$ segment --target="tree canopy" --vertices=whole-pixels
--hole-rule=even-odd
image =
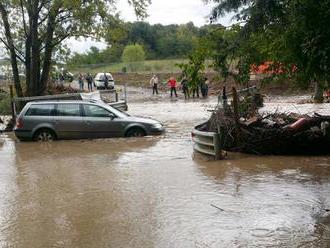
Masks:
[[[256,52],[247,53],[250,57],[245,56],[245,61],[249,63],[259,63],[263,61],[270,60],[275,62],[286,68],[287,74],[293,74],[291,69],[294,65],[297,69],[293,75],[298,81],[306,84],[316,80],[319,87],[324,86],[329,80],[330,50],[330,28],[328,24],[330,20],[330,2],[327,0],[286,0],[282,1],[274,0],[206,0],[206,2],[213,2],[217,3],[211,14],[213,22],[228,12],[236,12],[236,20],[240,22],[242,27],[237,38],[238,48],[244,50],[252,50]]]
[[[42,95],[46,88],[53,57],[57,47],[66,39],[70,37],[102,37],[106,32],[110,25],[119,22],[115,9],[116,0],[92,0],[88,1],[82,0],[2,0],[0,3],[1,26],[0,27],[0,40],[5,46],[10,55],[16,91],[18,95],[24,95],[18,73],[18,63],[24,63],[26,71],[26,91],[27,95]],[[141,17],[146,17],[146,5],[150,4],[150,0],[127,0],[133,6],[137,15]]]

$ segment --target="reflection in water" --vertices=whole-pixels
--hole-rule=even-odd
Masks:
[[[187,104],[169,103],[163,104],[151,103],[146,110],[144,103],[130,106],[131,112],[151,116],[165,122],[168,131],[164,136],[139,139],[118,139],[87,141],[63,141],[46,144],[28,143],[21,143],[4,136],[0,139],[5,143],[0,149],[0,247],[220,247],[264,247],[268,246],[283,247],[325,247],[329,244],[330,174],[330,157],[260,157],[230,153],[228,160],[213,162],[193,154],[189,134],[192,126],[206,118],[205,111],[207,105],[196,102]]]

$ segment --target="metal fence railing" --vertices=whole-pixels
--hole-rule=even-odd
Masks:
[[[207,155],[212,156],[216,159],[214,160],[219,160],[223,158],[222,155],[222,151],[221,147],[220,136],[218,133],[212,132],[207,132],[198,130],[198,128],[205,124],[202,124],[195,127],[192,132],[193,149],[198,152]]]

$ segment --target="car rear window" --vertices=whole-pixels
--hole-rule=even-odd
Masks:
[[[57,109],[57,116],[81,116],[80,105],[78,104],[58,104]]]
[[[30,106],[25,115],[30,116],[53,116],[54,114],[54,104],[34,104]]]
[[[105,75],[103,74],[98,74],[95,79],[99,81],[104,81],[105,79]],[[108,74],[106,74],[107,77],[109,81],[113,81],[113,79],[112,75]]]

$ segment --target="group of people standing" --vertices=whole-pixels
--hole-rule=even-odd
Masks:
[[[84,75],[81,73],[79,73],[78,79],[79,89],[83,91],[84,89],[84,84],[85,80],[86,80],[88,87],[88,91],[92,92],[93,90],[93,78],[90,73],[88,73],[85,75]]]
[[[181,81],[180,83],[181,89],[185,97],[185,99],[190,99],[191,91],[192,93],[192,97],[195,98],[195,95],[198,99],[200,95],[199,93],[201,92],[203,98],[205,98],[208,96],[209,82],[208,78],[205,77],[201,82],[196,85],[189,85],[188,79],[184,76]],[[171,99],[173,96],[178,97],[177,90],[177,82],[175,78],[171,76],[167,83],[170,89],[170,93]],[[153,91],[153,95],[157,94],[158,96],[158,91],[159,79],[157,75],[155,75],[151,78],[150,83],[151,88],[152,87]]]

